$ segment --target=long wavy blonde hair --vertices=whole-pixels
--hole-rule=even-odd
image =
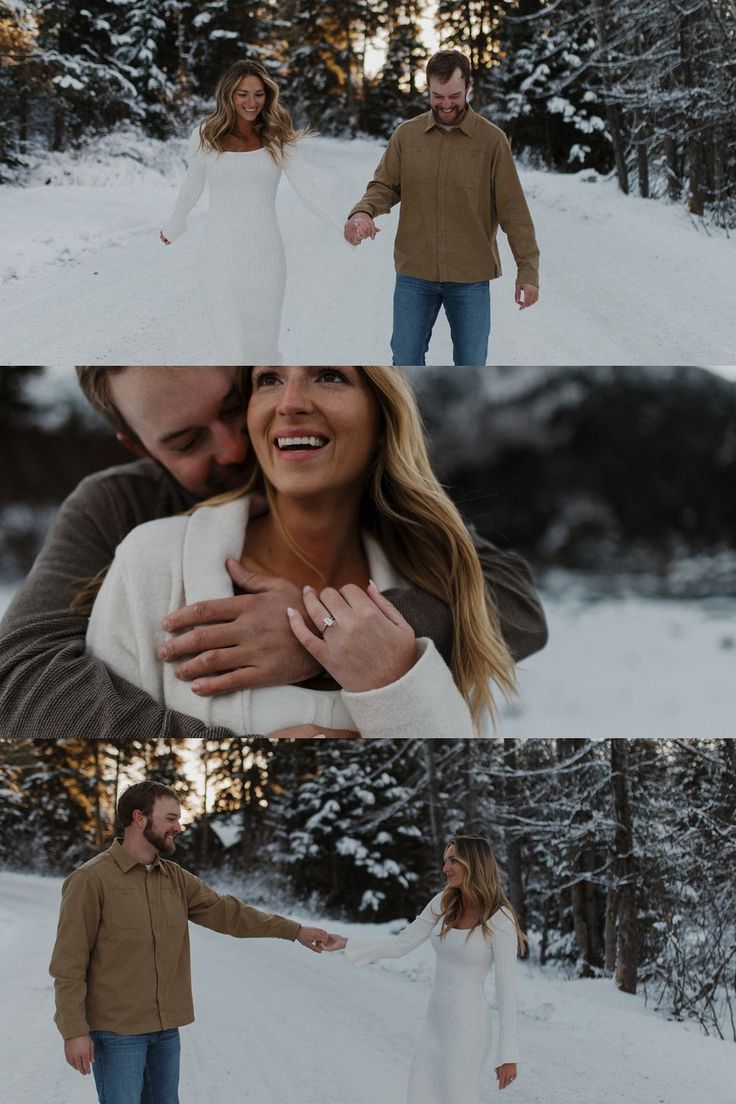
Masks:
[[[437,597],[450,608],[453,622],[452,676],[467,702],[478,731],[486,710],[495,722],[496,712],[492,683],[508,698],[516,689],[514,662],[500,632],[498,613],[487,592],[479,558],[463,518],[433,473],[428,456],[423,427],[412,388],[401,368],[366,366],[359,368],[376,399],[381,419],[381,443],[367,478],[361,518],[363,526],[378,540],[392,566],[409,582]],[[247,493],[263,493],[285,538],[298,554],[298,543],[280,521],[275,488],[267,482],[256,459],[253,475],[244,489],[221,496],[209,503],[226,501]],[[252,366],[239,369],[241,389],[247,404],[252,390]]]
[[[200,140],[203,147],[225,152],[224,137],[233,131],[236,121],[236,114],[234,106],[234,93],[237,86],[245,76],[256,76],[263,84],[265,92],[265,102],[262,110],[253,124],[253,129],[276,164],[282,163],[288,147],[293,145],[310,131],[294,129],[289,112],[281,106],[279,86],[259,62],[252,60],[243,60],[234,63],[219,79],[215,92],[216,106],[214,111],[206,117],[200,126]]]
[[[497,863],[489,841],[483,837],[472,835],[455,835],[446,846],[454,848],[455,857],[463,866],[463,881],[460,887],[445,887],[440,904],[440,916],[443,920],[439,938],[444,938],[448,931],[456,927],[463,913],[465,903],[469,902],[479,913],[479,921],[469,930],[468,939],[475,927],[481,927],[484,937],[489,937],[491,933],[490,918],[501,908],[508,912],[515,925],[519,950],[523,953],[528,940],[520,927],[513,908],[501,885]]]

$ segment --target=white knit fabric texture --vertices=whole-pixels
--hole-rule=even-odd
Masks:
[[[485,938],[481,930],[465,931],[454,929],[440,940],[439,906],[442,894],[438,894],[412,923],[397,935],[371,941],[348,939],[346,956],[357,968],[383,958],[400,958],[430,938],[437,957],[436,968],[425,1019],[412,1060],[409,1076],[407,1104],[479,1104],[482,1075],[491,1044],[491,1010],[484,994],[484,982],[493,965],[499,1028],[494,1066],[517,1061],[517,1018],[515,976],[517,945],[515,926],[507,912],[500,910],[490,919],[491,939]]]
[[[186,231],[188,215],[208,185],[209,209],[207,223],[199,245],[196,264],[197,289],[212,328],[215,355],[212,360],[225,364],[255,363],[276,364],[281,362],[278,343],[286,279],[286,259],[276,216],[275,200],[282,170],[305,206],[322,220],[328,230],[342,237],[340,225],[327,210],[299,145],[288,150],[281,167],[277,166],[265,148],[248,152],[218,152],[201,148],[198,126],[191,134],[187,155],[187,168],[174,211],[161,228],[165,237],[172,243]]]
[[[297,686],[268,687],[204,698],[193,693],[189,684],[174,677],[175,664],[159,661],[156,651],[166,638],[160,623],[168,613],[188,604],[233,595],[233,585],[225,567],[228,556],[239,559],[246,544],[250,500],[245,497],[217,506],[200,508],[191,515],[159,519],[137,527],[122,541],[95,601],[88,624],[86,649],[125,679],[147,691],[155,700],[213,726],[223,726],[238,734],[264,735],[299,724],[314,724],[324,728],[355,729],[366,738],[470,737],[474,735],[469,710],[435,644],[422,637],[417,642],[417,663],[401,680],[380,689],[352,694],[342,691],[319,691]],[[364,533],[363,540],[372,577],[381,591],[407,585],[372,537]]]

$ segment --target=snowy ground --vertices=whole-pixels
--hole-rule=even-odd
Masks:
[[[2,186],[2,306],[0,364],[110,363],[212,363],[206,325],[193,293],[192,269],[206,204],[193,215],[190,233],[167,249],[158,242],[158,228],[171,209],[182,174],[183,140],[162,143],[114,133],[78,158],[58,154],[43,162],[27,187]],[[535,221],[542,254],[542,294],[538,306],[519,314],[513,303],[513,262],[504,237],[500,234],[504,277],[493,284],[494,331],[489,360],[499,364],[736,364],[736,314],[724,309],[723,288],[736,286],[736,248],[722,232],[697,226],[681,207],[619,194],[614,183],[595,179],[594,173],[568,176],[527,169],[520,174]],[[321,223],[301,206],[288,183],[281,184],[278,207],[289,272],[281,346],[288,363],[388,363],[393,273],[392,248],[398,211],[381,219],[379,237],[355,250],[327,235]],[[383,148],[381,142],[317,138],[307,150],[327,202],[340,220],[362,193]],[[442,317],[430,347],[429,364],[452,363],[449,332]]]
[[[191,925],[193,976],[197,1022],[183,1030],[181,1104],[403,1104],[410,1056],[427,1000],[433,957],[431,947],[424,945],[409,957],[355,971],[341,954],[317,956],[298,946],[271,940],[236,941]],[[503,1096],[511,1104],[659,1104],[731,1104],[736,1062],[734,1045],[701,1035],[695,1026],[669,1022],[638,998],[619,993],[610,981],[568,981],[523,963],[518,970],[522,1058],[519,1079]],[[92,1084],[64,1064],[61,1040],[53,1023],[53,988],[46,970],[54,937],[61,879],[0,872],[0,951],[4,996],[0,1009],[0,1065],[5,1099],[16,1104],[90,1104],[95,1097]],[[347,935],[376,934],[397,925],[327,925]],[[482,1104],[498,1099],[493,1074],[489,1068]],[[299,915],[299,919],[321,922],[324,918]]]
[[[733,737],[736,733],[736,680],[733,673],[736,648],[736,599],[722,598],[699,601],[640,597],[592,597],[589,591],[569,577],[564,589],[541,593],[551,634],[547,648],[519,665],[520,699],[504,709],[499,733],[505,737],[550,738],[580,737],[599,738],[635,737],[640,738]]]
[[[736,652],[736,598],[698,600],[631,597],[593,597],[586,586],[567,575],[564,588],[541,592],[550,630],[550,643],[542,652],[524,661],[519,668],[520,698],[502,709],[499,735],[509,738],[643,738],[734,737],[736,710],[736,680],[734,676],[734,656]],[[12,597],[13,588],[0,586],[0,617]]]

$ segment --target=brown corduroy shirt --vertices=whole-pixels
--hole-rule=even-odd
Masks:
[[[430,281],[472,283],[500,277],[501,265],[496,238],[499,225],[506,235],[517,265],[517,282],[539,286],[539,251],[531,218],[506,136],[498,127],[469,108],[460,125],[447,131],[437,125],[431,111],[401,124],[392,135],[385,152],[363,197],[351,210],[350,215],[362,211],[374,216],[387,213],[396,203],[402,203],[394,251],[396,273]]]
[[[56,942],[49,970],[55,980],[57,1025],[64,1039],[87,1035],[92,1030],[108,1030],[124,1035],[148,1033],[182,1026],[195,1020],[191,984],[188,920],[234,937],[271,937],[294,941],[300,928],[297,922],[253,908],[231,896],[219,894],[178,864],[157,857],[149,871],[115,841],[111,848],[87,862],[64,881]]]

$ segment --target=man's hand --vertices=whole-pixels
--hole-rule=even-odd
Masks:
[[[519,309],[522,310],[535,304],[539,297],[539,288],[532,284],[516,282],[515,287],[515,302],[519,305]]]
[[[94,1045],[90,1035],[85,1035],[65,1040],[64,1049],[66,1062],[82,1074],[87,1075],[92,1072],[92,1064],[94,1060]]]
[[[381,688],[399,680],[413,667],[417,659],[415,632],[394,606],[371,584],[366,592],[352,583],[338,590],[327,587],[318,594],[311,587],[304,590],[304,604],[312,623],[322,631],[322,636],[317,635],[308,628],[301,613],[292,609],[289,614],[292,630],[301,643],[342,688],[350,692],[362,692]],[[326,619],[332,622],[323,628]]]
[[[344,233],[345,239],[351,244],[355,246],[359,245],[364,238],[369,237],[373,240],[380,229],[376,226],[372,217],[366,212],[357,212],[345,222]]]
[[[498,1090],[504,1089],[516,1079],[517,1075],[517,1067],[516,1063],[505,1063],[495,1069],[498,1082]]]
[[[300,926],[299,930],[296,936],[296,941],[305,947],[317,953],[321,953],[325,944],[330,940],[330,935],[326,930],[317,928]]]
[[[182,634],[166,641],[159,651],[159,658],[168,662],[178,661],[175,670],[177,677],[186,681],[195,680],[191,690],[201,696],[232,692],[259,687],[296,684],[320,674],[321,666],[298,642],[291,631],[286,611],[288,606],[302,606],[302,593],[299,587],[286,580],[249,571],[234,559],[228,559],[227,569],[236,585],[250,593],[196,603],[169,614],[162,623],[165,631]]]

